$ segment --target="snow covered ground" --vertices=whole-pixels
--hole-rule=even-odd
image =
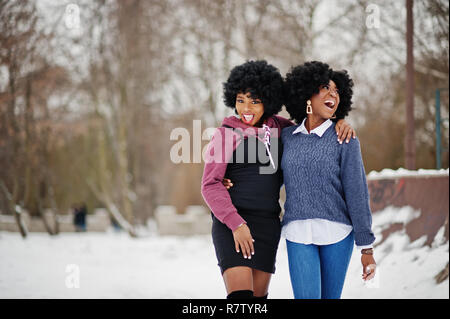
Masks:
[[[163,237],[156,235],[155,225],[151,222],[147,235],[136,240],[123,233],[63,233],[55,238],[43,233],[30,233],[27,239],[23,240],[18,233],[0,232],[0,298],[225,298],[225,290],[209,235],[188,237]],[[375,257],[378,264],[378,274],[370,284],[364,284],[361,279],[360,253],[354,250],[342,298],[449,298],[449,279],[437,285],[434,278],[449,262],[449,244],[444,238],[444,228],[442,228],[431,247],[423,246],[425,236],[412,243],[403,230],[395,233],[376,248]],[[277,259],[277,271],[272,279],[269,298],[292,298],[285,242],[281,239]],[[373,225],[377,241],[381,242],[381,231],[395,221],[406,224],[420,214],[408,207],[398,208],[389,208],[374,214]]]

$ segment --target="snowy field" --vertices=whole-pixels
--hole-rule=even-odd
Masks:
[[[176,237],[161,237],[157,235],[154,224],[150,223],[146,235],[138,239],[134,239],[123,233],[64,233],[54,238],[44,233],[30,233],[27,239],[23,240],[18,233],[0,232],[0,298],[190,298],[225,298],[225,289],[216,260],[210,236]],[[354,250],[342,298],[449,298],[449,280],[437,285],[434,278],[445,266],[449,260],[449,245],[444,239],[444,227],[436,237],[432,247],[423,246],[425,236],[412,243],[403,231],[396,232],[375,249],[375,257],[379,267],[377,276],[368,284],[364,284],[361,279],[360,253]],[[277,259],[277,272],[272,278],[269,294],[270,298],[292,298],[285,242],[281,239]],[[401,222],[405,224],[419,216],[420,212],[406,208],[388,208],[373,215],[373,228],[378,242],[382,241],[380,232],[394,222]]]

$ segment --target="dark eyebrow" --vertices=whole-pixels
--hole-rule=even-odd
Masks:
[[[337,85],[332,86],[332,84],[330,83],[326,84],[321,85],[322,89],[323,88],[327,86],[330,88],[334,88],[335,90],[339,91],[339,89]]]

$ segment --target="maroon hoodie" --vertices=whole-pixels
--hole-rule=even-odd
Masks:
[[[246,138],[249,136],[256,136],[259,140],[264,141],[266,132],[264,129],[250,126],[244,123],[238,118],[234,116],[230,116],[223,120],[222,125],[237,129],[235,130],[227,129],[224,127],[217,128],[207,148],[205,155],[205,163],[201,186],[201,190],[202,196],[216,218],[233,231],[246,221],[239,215],[237,210],[232,201],[228,191],[222,182],[227,168],[228,163],[232,157],[233,153],[242,141],[242,138]],[[276,129],[277,137],[281,136],[281,129],[295,124],[282,117],[275,115],[267,119],[266,126],[271,129]]]

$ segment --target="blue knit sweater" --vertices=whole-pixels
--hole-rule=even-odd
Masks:
[[[315,134],[292,134],[298,125],[285,128],[282,132],[283,153],[281,164],[286,192],[285,212],[282,223],[284,225],[294,220],[299,220],[319,218],[342,223],[353,226],[356,245],[360,246],[372,244],[376,238],[371,229],[372,220],[369,202],[369,197],[364,168],[358,139],[353,139],[348,143],[338,144],[334,122],[321,137]]]

